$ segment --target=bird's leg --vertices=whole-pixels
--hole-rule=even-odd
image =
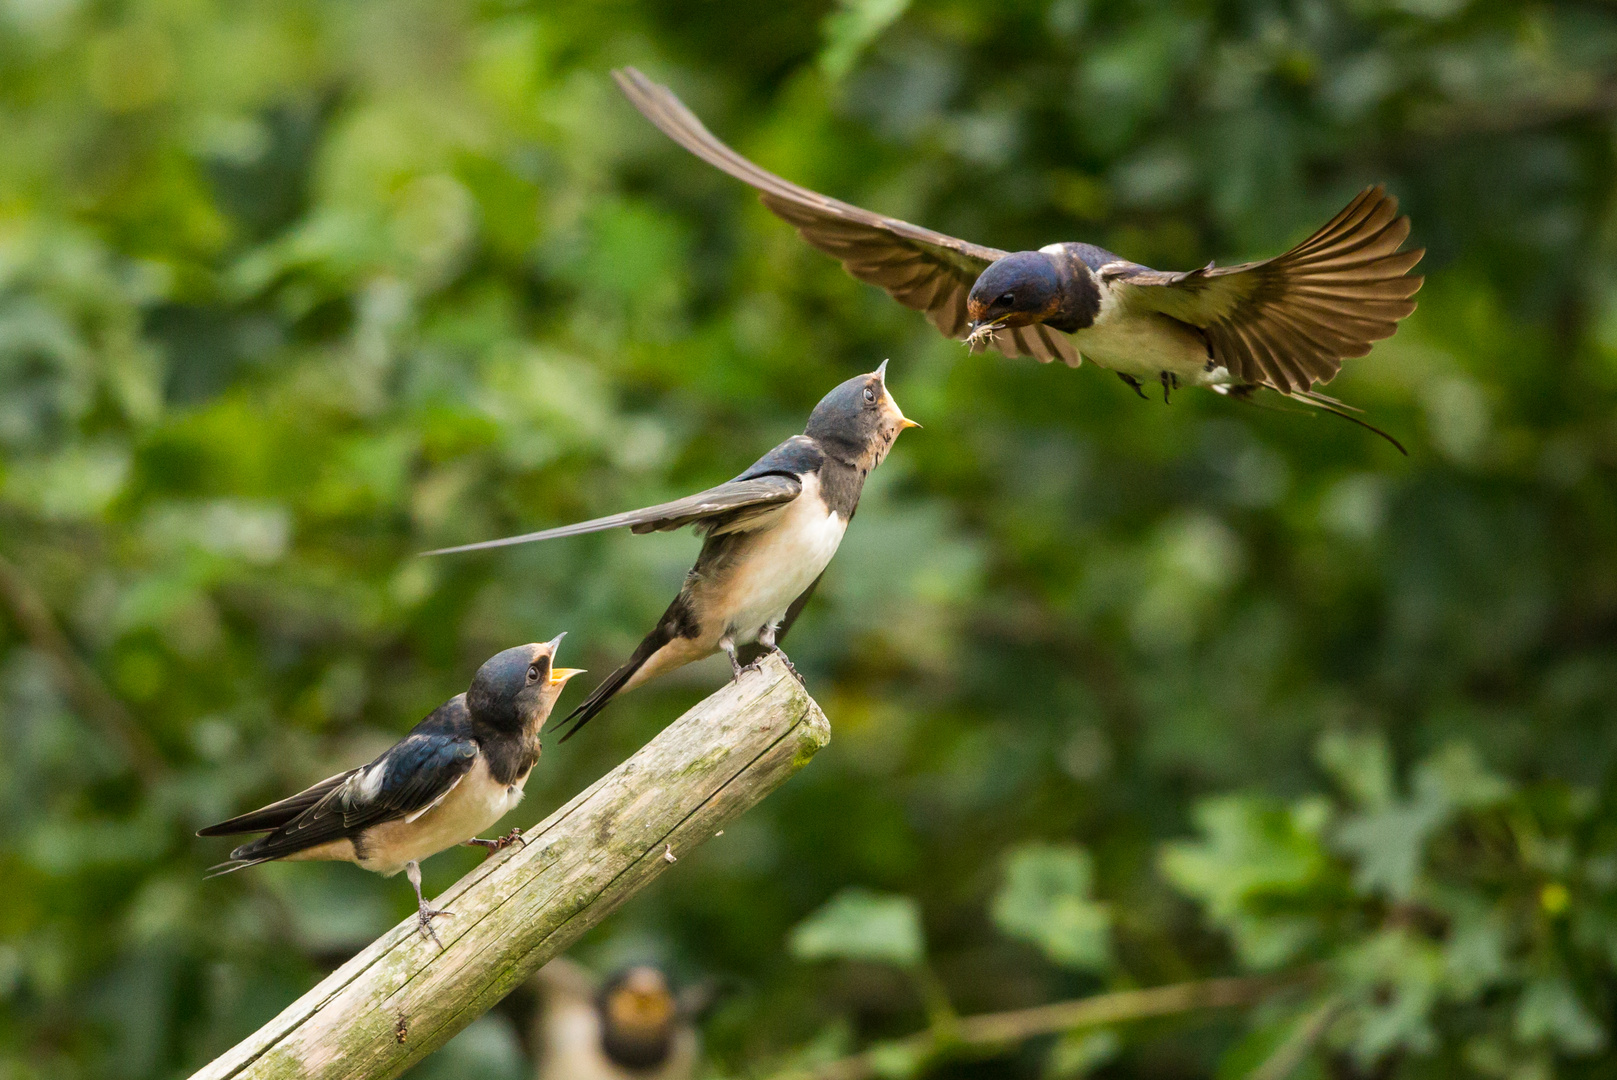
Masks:
[[[519,827],[514,827],[508,834],[494,839],[472,838],[464,842],[465,846],[483,847],[489,856],[512,845],[526,846],[526,842]]]
[[[718,646],[727,656],[732,667],[734,679],[739,680],[743,672],[743,668],[739,661],[736,645],[731,635],[727,634],[719,639]]]
[[[1162,386],[1164,393],[1164,404],[1170,404],[1170,391],[1178,385],[1176,377],[1171,373],[1165,370],[1159,373],[1159,380]]]
[[[1149,400],[1143,391],[1143,387],[1139,380],[1128,374],[1121,372],[1117,372],[1119,378],[1123,381],[1143,400]]]
[[[406,875],[414,890],[418,900],[418,921],[420,930],[432,939],[442,949],[443,945],[431,926],[431,920],[435,917],[443,915],[453,916],[454,913],[446,910],[431,908],[424,899],[421,888],[421,877],[419,864],[413,860],[405,864]]]
[[[759,635],[759,643],[767,652],[777,655],[801,685],[805,682],[788,657],[776,642],[777,627],[773,624],[769,624],[762,628]],[[762,662],[762,653],[755,663]]]

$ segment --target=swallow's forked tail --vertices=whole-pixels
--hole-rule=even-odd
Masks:
[[[661,648],[671,640],[671,635],[661,625],[643,640],[628,660],[610,674],[594,688],[587,698],[562,720],[562,725],[571,724],[559,741],[565,742],[578,732],[582,727],[603,710],[634,674]]]
[[[1339,400],[1313,390],[1298,390],[1283,394],[1286,398],[1319,409],[1355,424],[1384,439],[1405,456],[1409,456],[1408,451],[1401,442],[1390,434],[1353,413],[1361,411]],[[1262,408],[1285,412],[1294,411],[1282,409],[1255,400],[1253,394],[1262,387],[1255,384],[1247,384],[1228,387],[1214,387],[1216,391],[1228,397]]]

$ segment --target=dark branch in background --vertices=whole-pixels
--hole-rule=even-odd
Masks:
[[[945,1059],[989,1056],[1029,1038],[1204,1009],[1250,1005],[1276,990],[1296,985],[1310,977],[1307,972],[1282,975],[1204,980],[1148,989],[1122,991],[1013,1011],[958,1018],[944,1028],[936,1027],[906,1038],[882,1043],[858,1054],[818,1066],[777,1073],[771,1080],[869,1080],[884,1075],[884,1062],[902,1058],[935,1063]]]
[[[97,672],[82,658],[57,622],[44,599],[15,564],[0,555],[0,600],[30,646],[49,660],[61,691],[80,714],[99,725],[143,781],[152,782],[164,772],[164,763],[155,746],[121,702],[106,686]]]

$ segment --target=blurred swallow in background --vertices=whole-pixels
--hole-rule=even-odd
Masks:
[[[687,1080],[694,1075],[699,1049],[692,1018],[702,1008],[689,991],[674,995],[663,972],[651,966],[635,966],[618,973],[597,990],[589,973],[564,958],[545,965],[537,978],[545,996],[539,1022],[539,1063],[535,1080]],[[698,988],[695,997],[705,1000],[708,995]]]
[[[1283,255],[1257,262],[1179,272],[1156,271],[1087,243],[1061,243],[1014,253],[978,245],[856,207],[791,183],[750,162],[713,136],[670,90],[628,67],[613,73],[621,89],[649,121],[694,155],[757,189],[765,206],[794,227],[807,242],[841,261],[848,272],[928,316],[944,335],[968,341],[974,352],[989,344],[1008,358],[1024,355],[1077,367],[1084,356],[1114,372],[1143,397],[1143,381],[1160,383],[1165,398],[1180,385],[1198,386],[1243,399],[1263,386],[1371,429],[1404,450],[1395,440],[1346,412],[1343,403],[1312,390],[1335,377],[1344,358],[1362,356],[1416,308],[1412,298],[1424,279],[1409,275],[1425,249],[1397,250],[1410,233],[1409,218],[1397,216],[1397,202],[1379,186],[1366,189],[1322,228]]]
[[[581,671],[552,665],[563,634],[547,643],[523,645],[500,652],[480,666],[468,690],[433,711],[401,740],[368,765],[333,776],[294,796],[198,831],[204,837],[263,832],[268,834],[238,847],[213,872],[220,874],[274,860],[346,860],[387,877],[404,870],[417,895],[420,927],[436,940],[429,920],[445,912],[431,909],[421,894],[419,861],[462,842],[495,851],[518,839],[519,833],[496,840],[478,840],[476,835],[498,821],[521,800],[525,783],[541,752],[539,732],[567,681]]]
[[[732,481],[677,501],[548,530],[425,553],[441,555],[578,535],[626,526],[636,533],[673,530],[690,524],[707,539],[678,596],[626,663],[613,672],[568,716],[568,739],[605,707],[612,697],[656,676],[723,650],[738,678],[743,668],[737,650],[755,643],[765,651],[775,651],[835,553],[858,503],[866,477],[884,459],[900,431],[920,425],[906,419],[885,386],[886,361],[875,371],[846,381],[827,394],[813,410],[803,434],[786,440]]]

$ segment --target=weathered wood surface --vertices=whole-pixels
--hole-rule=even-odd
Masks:
[[[805,764],[829,739],[829,724],[817,705],[779,659],[772,657],[699,704],[626,761],[526,834],[527,844],[491,858],[433,902],[455,914],[433,921],[443,948],[418,932],[414,915],[362,951],[250,1037],[193,1075],[192,1080],[286,1080],[306,1078],[390,1080],[453,1036],[673,863],[763,798]]]

